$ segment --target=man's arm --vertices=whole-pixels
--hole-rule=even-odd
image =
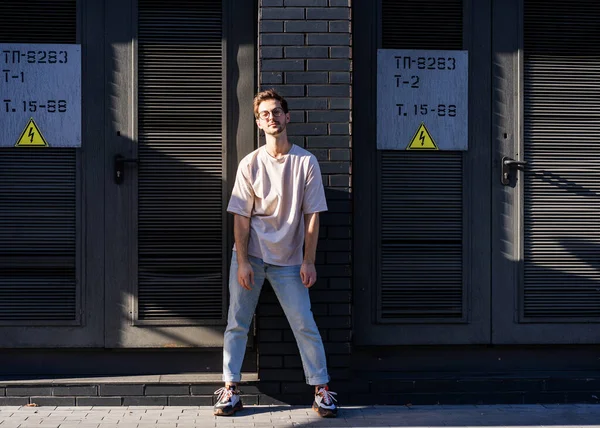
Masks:
[[[249,290],[251,289],[251,285],[254,285],[254,278],[253,271],[248,259],[248,244],[250,229],[250,218],[236,214],[234,216],[234,236],[236,248],[238,267],[238,273],[237,271],[238,281],[241,286]]]
[[[300,273],[303,284],[308,288],[312,286],[316,282],[317,276],[315,266],[316,253],[319,231],[319,213],[304,214],[305,232],[304,259],[302,264]]]

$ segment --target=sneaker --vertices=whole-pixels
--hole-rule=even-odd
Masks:
[[[235,385],[230,385],[229,388],[223,387],[214,392],[217,394],[217,401],[214,407],[214,415],[219,416],[230,416],[243,408],[242,402],[239,393]]]
[[[338,395],[334,392],[330,391],[326,385],[325,387],[319,389],[315,395],[315,399],[312,406],[313,410],[318,413],[321,417],[328,418],[335,418],[337,415],[337,406],[334,402],[338,400],[333,396]]]

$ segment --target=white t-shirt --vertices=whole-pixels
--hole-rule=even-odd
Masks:
[[[260,258],[266,263],[282,266],[301,265],[303,258],[304,230],[304,214],[327,211],[327,207],[320,169],[316,157],[309,152],[293,144],[290,151],[281,158],[277,159],[271,156],[266,150],[266,145],[261,147],[243,158],[239,165],[233,190],[227,211],[234,214],[250,217],[250,232],[248,246],[248,254]]]

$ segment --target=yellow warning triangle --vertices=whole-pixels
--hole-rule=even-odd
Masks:
[[[422,122],[410,143],[405,150],[439,150],[429,132]]]
[[[30,119],[14,147],[49,147],[49,146],[39,129],[34,120],[31,117]]]

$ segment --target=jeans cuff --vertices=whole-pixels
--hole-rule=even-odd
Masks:
[[[241,375],[225,374],[223,374],[222,379],[225,382],[230,382],[239,383],[241,380]]]
[[[308,385],[315,386],[328,384],[330,379],[329,376],[325,376],[327,377],[315,377],[307,378],[306,382]]]

